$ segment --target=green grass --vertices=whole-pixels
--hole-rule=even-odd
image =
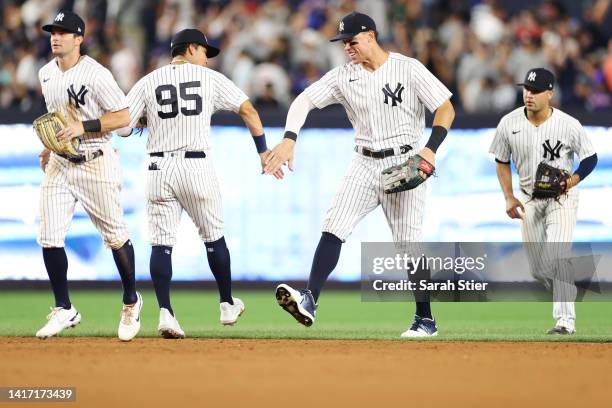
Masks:
[[[362,302],[359,292],[325,291],[321,297],[316,324],[310,328],[303,327],[278,307],[272,291],[235,291],[234,296],[242,298],[246,304],[246,312],[235,327],[225,327],[219,324],[218,298],[215,291],[177,291],[172,294],[173,306],[178,319],[189,337],[217,338],[330,339],[385,339],[396,340],[411,322],[414,306],[407,303],[384,303]],[[612,342],[612,303],[583,302],[577,304],[577,334],[565,337],[551,337],[543,333],[553,325],[551,302],[439,303],[435,302],[432,306],[440,331],[436,340],[496,341],[579,341]],[[0,336],[31,336],[45,323],[45,316],[53,300],[51,292],[43,291],[0,292],[0,308],[3,312],[0,321]],[[71,293],[72,301],[84,317],[81,323],[75,330],[67,330],[64,335],[75,336],[116,336],[122,297],[118,291],[75,291]],[[153,291],[145,291],[140,337],[155,337],[158,320],[157,303]]]

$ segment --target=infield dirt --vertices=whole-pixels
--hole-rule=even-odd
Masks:
[[[468,406],[472,407],[527,406],[553,406],[557,407],[602,406],[607,405],[612,369],[612,344],[598,343],[405,342],[399,341],[256,340],[188,339],[174,341],[144,338],[125,343],[109,338],[54,338],[44,341],[31,338],[0,337],[0,386],[76,387],[77,403],[47,404],[43,406],[92,407],[146,407],[165,406],[176,407],[319,406],[377,407],[382,406]],[[25,406],[24,404],[0,403],[0,406]]]

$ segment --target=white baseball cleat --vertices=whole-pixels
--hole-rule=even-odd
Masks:
[[[74,327],[81,322],[81,315],[72,304],[70,309],[65,309],[61,307],[51,307],[51,311],[47,317],[48,322],[35,335],[40,339],[46,339],[46,338],[58,335],[63,329]]]
[[[159,320],[158,331],[161,336],[166,339],[180,339],[185,338],[185,334],[178,322],[175,316],[170,313],[168,309],[161,307]]]
[[[142,295],[137,291],[137,302],[132,305],[123,305],[120,322],[118,330],[118,336],[121,341],[130,341],[138,334],[141,325],[140,320],[140,314],[143,303]]]
[[[228,302],[224,302],[220,303],[220,320],[223,325],[232,325],[236,323],[238,319],[243,313],[245,309],[244,303],[238,298],[232,298],[234,304],[232,305]]]

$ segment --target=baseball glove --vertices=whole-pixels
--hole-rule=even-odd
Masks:
[[[35,132],[45,147],[50,150],[66,157],[79,157],[80,155],[78,151],[79,141],[76,137],[70,141],[58,141],[56,134],[67,126],[63,116],[60,112],[51,112],[41,116],[34,120],[33,125]]]
[[[532,196],[533,199],[554,198],[559,198],[559,196],[565,193],[567,184],[563,182],[570,178],[570,174],[565,170],[556,168],[549,165],[542,161],[538,166],[536,174]]]
[[[418,154],[411,157],[405,162],[399,165],[393,166],[382,171],[382,183],[385,194],[395,193],[416,188],[428,178],[433,175],[435,171],[435,167]]]

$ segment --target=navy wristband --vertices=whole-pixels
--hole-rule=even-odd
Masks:
[[[96,119],[92,120],[82,121],[84,131],[87,132],[100,132],[101,130],[101,123],[100,119]]]
[[[298,140],[297,139],[297,134],[293,132],[289,131],[285,131],[284,136],[284,138],[290,139],[294,141]]]
[[[253,139],[258,153],[260,154],[268,150],[266,143],[265,134],[264,132],[262,135],[258,136],[253,136]]]
[[[447,134],[448,130],[441,126],[435,126],[432,128],[432,132],[428,141],[425,147],[429,148],[431,150],[435,153],[441,144],[444,140]]]

